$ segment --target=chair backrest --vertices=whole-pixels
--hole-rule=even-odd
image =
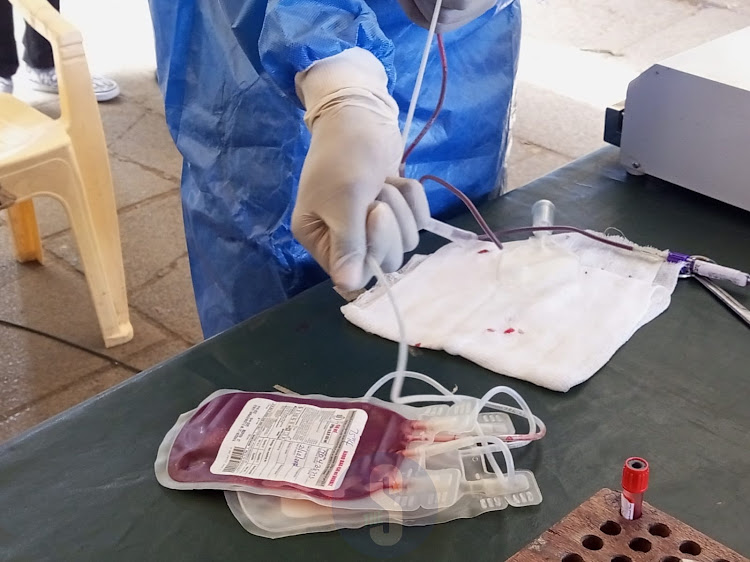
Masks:
[[[107,185],[112,183],[105,138],[98,106],[92,84],[91,77],[84,51],[81,35],[77,28],[64,19],[56,9],[46,0],[10,0],[11,4],[19,11],[28,24],[48,40],[52,46],[59,91],[61,120],[80,154],[86,154],[89,158],[107,164],[94,166],[81,166],[80,173],[89,185]]]
[[[69,127],[75,128],[77,120],[72,117],[74,112],[79,114],[94,110],[98,113],[97,102],[93,91],[90,74],[84,52],[82,38],[78,29],[62,17],[58,11],[45,0],[10,0],[11,4],[17,9],[30,26],[47,39],[52,46],[59,89],[61,118]]]

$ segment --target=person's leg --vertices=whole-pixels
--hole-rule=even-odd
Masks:
[[[27,24],[23,40],[25,51],[24,56],[24,60],[30,68],[41,70],[45,70],[54,68],[54,61],[52,48],[49,42],[40,34]],[[59,11],[59,0],[49,0],[49,2],[55,9]]]
[[[14,34],[14,26],[12,10],[12,6],[8,0],[0,0],[0,79],[4,79],[8,80],[16,73],[19,64]]]
[[[28,67],[28,78],[34,90],[51,93],[58,93],[58,85],[56,72],[54,66],[53,52],[50,43],[41,35],[27,25],[24,37],[25,52],[24,59]],[[110,79],[98,76],[92,76],[92,83],[95,95],[98,101],[106,101],[117,97],[120,91],[117,83]],[[60,0],[47,0],[58,12],[60,8]]]

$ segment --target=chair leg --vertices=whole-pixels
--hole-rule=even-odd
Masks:
[[[43,251],[34,208],[32,199],[28,199],[17,203],[8,208],[8,215],[10,223],[16,259],[20,262],[36,261],[43,264]]]
[[[120,240],[117,212],[111,184],[96,186],[92,189],[87,189],[76,172],[71,169],[71,186],[65,197],[66,206],[74,233],[106,347],[111,347],[125,343],[133,338],[133,330],[130,321]]]

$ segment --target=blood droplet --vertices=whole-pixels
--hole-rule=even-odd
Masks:
[[[489,250],[488,249],[485,249],[481,250],[476,253],[481,254],[489,253]]]
[[[515,332],[515,329],[513,328],[509,328],[504,331],[504,334],[511,334]]]
[[[416,343],[415,342],[414,347],[419,348],[421,347],[421,343]]]

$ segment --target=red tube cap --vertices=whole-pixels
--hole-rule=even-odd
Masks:
[[[623,468],[622,481],[622,485],[623,489],[631,493],[644,493],[648,487],[649,471],[649,467],[648,463],[645,459],[637,457],[631,457],[626,460]]]

